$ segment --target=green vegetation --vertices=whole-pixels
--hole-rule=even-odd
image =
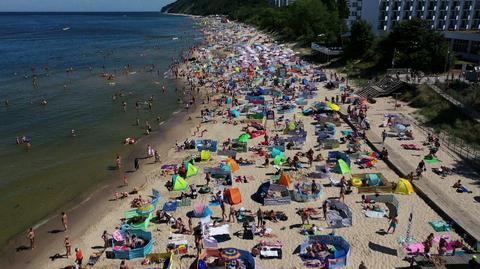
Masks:
[[[348,15],[348,8],[346,0],[297,0],[294,4],[287,7],[279,8],[268,4],[266,0],[179,0],[161,9],[165,12],[178,13],[185,13],[199,15],[208,15],[221,14],[226,15],[230,18],[251,24],[256,26],[263,30],[274,33],[282,40],[299,42],[309,46],[310,42],[319,41],[327,43],[339,44],[341,36],[347,29],[344,20]]]
[[[454,63],[453,54],[449,53],[447,43],[443,38],[440,33],[430,29],[425,21],[418,19],[413,19],[399,24],[384,38],[372,38],[372,31],[367,22],[359,21],[352,25],[350,43],[346,44],[344,57],[342,60],[346,63],[353,62],[357,67],[353,69],[347,67],[345,70],[352,78],[359,77],[372,77],[382,73],[385,69],[393,67],[398,68],[410,68],[417,71],[422,71],[428,73],[440,73],[451,67],[449,63]]]
[[[457,108],[445,100],[426,85],[421,85],[418,88],[408,91],[402,95],[401,99],[404,101],[409,102],[409,105],[419,109],[418,113],[421,117],[423,122],[428,126],[433,128],[437,131],[445,132],[454,137],[457,137],[470,144],[480,145],[480,136],[476,135],[480,132],[480,124],[479,124],[470,118],[457,111]]]
[[[448,94],[464,104],[476,110],[476,111],[480,111],[480,85],[476,84],[471,84],[458,80],[454,80],[453,82],[438,84],[438,86],[444,90]]]

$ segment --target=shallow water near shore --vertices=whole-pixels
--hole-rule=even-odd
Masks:
[[[52,214],[72,206],[88,196],[89,191],[102,186],[102,182],[112,178],[119,178],[119,185],[124,172],[112,169],[117,154],[126,156],[132,147],[121,145],[125,137],[141,137],[145,128],[134,125],[138,117],[142,126],[148,121],[154,129],[158,128],[157,116],[163,122],[178,108],[175,81],[166,79],[163,75],[172,59],[199,40],[201,35],[193,26],[194,22],[188,17],[172,16],[155,13],[116,13],[112,14],[28,14],[0,15],[0,22],[3,26],[0,30],[0,99],[2,103],[0,110],[0,226],[0,245],[4,244],[9,238],[40,222]],[[24,135],[32,138],[32,150],[27,150],[25,145],[15,145],[15,137]],[[99,75],[104,72],[115,73],[115,79],[108,81]],[[154,101],[151,110],[143,103],[153,95]],[[37,88],[32,85],[32,73],[37,75]],[[120,92],[124,95],[114,101],[111,96]],[[142,102],[139,110],[134,109],[136,100]],[[48,106],[39,105],[43,99],[48,100]],[[122,108],[122,101],[127,101],[126,113]],[[124,72],[124,67],[127,63],[130,67],[129,72]],[[73,66],[73,73],[64,71]],[[10,102],[8,106],[2,105],[6,99]],[[75,129],[75,137],[71,136],[71,129]],[[166,92],[162,93],[162,85],[166,86]],[[153,64],[155,69],[149,71]]]

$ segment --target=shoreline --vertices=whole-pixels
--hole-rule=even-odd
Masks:
[[[150,180],[144,175],[153,169],[141,162],[141,168],[137,171],[133,172],[133,162],[136,157],[144,158],[147,145],[155,145],[163,161],[169,157],[168,153],[177,140],[187,139],[191,134],[180,135],[187,126],[193,127],[199,121],[192,116],[198,113],[200,98],[192,109],[187,112],[181,107],[173,112],[169,118],[161,123],[158,129],[147,136],[142,136],[130,150],[126,158],[122,159],[122,173],[128,177],[129,186],[123,186],[123,178],[118,178],[118,170],[110,177],[97,186],[91,186],[92,190],[81,194],[81,199],[74,199],[68,202],[66,209],[58,210],[32,226],[36,235],[36,250],[24,249],[28,242],[24,233],[13,235],[4,247],[0,249],[0,268],[11,268],[26,269],[42,257],[50,257],[56,253],[47,253],[50,246],[63,246],[63,237],[54,234],[64,234],[69,236],[75,246],[74,240],[81,237],[92,223],[88,220],[94,216],[102,216],[106,213],[116,208],[114,205],[116,201],[110,201],[116,191],[130,191],[135,187],[144,185]],[[68,232],[58,231],[61,227],[60,216],[60,211],[66,211],[69,218],[69,228]],[[182,86],[186,83],[181,79],[174,79],[177,86]]]

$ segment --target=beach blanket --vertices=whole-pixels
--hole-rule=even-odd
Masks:
[[[189,198],[185,198],[181,200],[177,200],[177,207],[184,207],[191,206],[192,202],[193,201]]]
[[[441,162],[442,161],[437,158],[433,158],[431,159],[424,159],[425,163],[432,164],[436,164]]]
[[[373,218],[383,218],[385,216],[385,212],[383,211],[377,211],[369,210],[365,210],[365,212],[364,213],[366,217]]]
[[[162,170],[175,171],[177,170],[177,165],[175,164],[164,164],[166,165],[162,165],[161,168]]]
[[[229,226],[228,224],[224,224],[224,225],[216,227],[210,227],[208,228],[209,232],[209,236],[213,237],[215,236],[228,234],[227,235],[230,233]]]
[[[176,201],[168,201],[170,202],[166,202],[163,207],[163,211],[168,212],[172,212],[176,211],[176,210],[178,206],[178,202]]]
[[[423,243],[413,243],[406,245],[404,248],[405,253],[410,254],[420,253],[424,253],[425,251],[425,247]],[[433,240],[433,242],[438,243],[440,242],[440,240],[442,237],[446,239],[448,243],[450,240],[450,235],[446,234],[446,235],[439,236],[435,236]],[[447,249],[448,251],[448,247],[447,245]]]
[[[353,131],[351,130],[343,130],[341,131],[342,135],[346,136],[354,134],[353,133]]]

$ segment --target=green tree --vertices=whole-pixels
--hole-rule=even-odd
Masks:
[[[382,54],[382,59],[380,63],[387,67],[394,61],[396,67],[401,67],[410,68],[427,72],[442,72],[448,62],[452,62],[448,58],[452,56],[448,53],[448,46],[442,35],[429,27],[428,22],[418,19],[414,19],[400,23],[394,27],[390,34],[381,42],[380,46]]]
[[[375,36],[372,31],[371,27],[366,21],[362,20],[358,20],[353,23],[350,30],[351,34],[349,43],[345,46],[345,57],[348,59],[356,59],[364,57],[369,50],[371,50],[375,42]]]

